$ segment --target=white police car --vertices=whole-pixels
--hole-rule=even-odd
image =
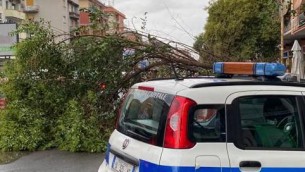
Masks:
[[[221,75],[227,74],[222,78],[197,78],[178,80],[156,80],[135,84],[130,90],[122,106],[117,125],[110,138],[104,162],[99,168],[99,172],[235,172],[239,171],[256,172],[260,171],[265,172],[281,171],[305,172],[305,88],[303,84],[292,82],[284,82],[276,80],[276,76],[285,74],[285,66],[275,63],[214,63],[214,73]],[[244,74],[255,76],[248,79],[225,78],[229,75]],[[254,79],[258,76],[269,80],[263,81]]]

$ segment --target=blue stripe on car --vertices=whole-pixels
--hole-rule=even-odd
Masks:
[[[110,150],[111,146],[109,142],[107,145],[107,148],[105,154],[105,160],[108,165],[109,163],[109,158]]]
[[[172,166],[158,165],[153,163],[147,162],[149,161],[140,160],[140,164],[139,169],[140,172],[240,172],[240,169],[237,167],[232,168],[228,167],[221,167],[223,168],[217,167],[202,167],[195,169],[195,167],[189,166]],[[266,167],[261,169],[261,172],[303,172],[305,171],[305,167],[295,168],[296,167],[292,168],[288,167],[287,168],[281,167]]]
[[[172,166],[158,165],[153,163],[147,162],[149,161],[140,160],[139,171],[142,172],[142,171],[145,172],[196,172],[221,172],[221,168],[219,167],[203,167],[196,169],[195,169],[194,165],[193,167],[189,166]],[[230,168],[224,168],[223,167],[222,172],[230,172]]]
[[[221,167],[223,168],[217,167],[202,167],[195,169],[195,167],[193,166],[174,166],[158,165],[144,160],[140,160],[139,167],[139,171],[142,172],[240,172],[240,169],[237,167],[232,168],[228,167]],[[266,167],[262,168],[260,172],[304,172],[305,170],[305,166],[300,168],[292,167]],[[105,160],[108,165],[110,164],[109,162],[109,158],[111,145],[109,144],[108,143],[107,148],[107,149],[105,153]],[[113,160],[113,162],[111,162],[112,166],[116,158],[116,155]],[[134,172],[135,168],[133,168]]]

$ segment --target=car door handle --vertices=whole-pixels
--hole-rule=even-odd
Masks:
[[[261,163],[258,161],[242,161],[239,163],[239,167],[244,168],[261,168]]]

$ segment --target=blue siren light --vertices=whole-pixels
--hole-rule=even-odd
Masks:
[[[216,74],[238,75],[245,75],[274,77],[279,76],[281,76],[285,74],[286,69],[285,65],[284,65],[280,63],[269,63],[261,62],[257,63],[253,62],[215,62],[213,66],[213,72]]]

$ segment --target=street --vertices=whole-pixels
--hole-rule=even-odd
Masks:
[[[0,165],[0,171],[3,172],[97,172],[100,164],[102,163],[104,157],[104,153],[74,153],[56,150],[50,150],[46,151],[40,151],[32,153],[22,157],[14,162],[4,165]]]

